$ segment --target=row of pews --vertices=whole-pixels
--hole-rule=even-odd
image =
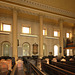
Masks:
[[[10,75],[11,72],[15,64],[15,58],[13,57],[4,56],[0,57],[0,75]]]
[[[13,57],[2,56],[1,58],[0,56],[0,75],[26,75],[24,71],[23,64],[23,60],[22,59],[18,59],[15,63],[15,58]]]
[[[57,57],[53,57],[52,59],[52,56],[50,60],[50,57],[44,57],[44,58],[40,60],[37,58],[27,57],[23,57],[23,60],[25,65],[27,69],[27,75],[75,75],[75,65],[74,67],[75,63],[75,60],[66,61],[63,61],[63,58],[58,59]],[[66,59],[68,58],[64,58]],[[71,58],[68,59],[69,60]],[[57,59],[59,60],[56,60]],[[39,63],[40,62],[42,63]]]
[[[58,59],[57,57],[53,57],[52,55],[51,59],[49,55],[49,57],[45,57],[42,59],[40,59],[37,57],[36,56],[32,57],[25,56],[25,57],[18,58],[18,59],[15,63],[15,58],[13,57],[0,57],[0,75],[75,75],[75,59],[70,61],[60,61],[64,59],[62,58]],[[67,59],[66,57],[64,60]],[[25,69],[26,67],[26,71]]]
[[[43,71],[47,72],[48,75],[75,75],[75,73],[72,72],[58,67],[51,64],[48,64],[44,62],[43,61],[41,66]]]
[[[26,57],[28,58],[24,57],[23,56],[23,60],[21,56],[21,58],[17,58],[19,59],[15,62],[15,58],[13,61],[13,57],[1,57],[0,60],[0,75],[45,75],[39,68],[38,69],[36,65],[37,65],[36,59],[38,61],[35,57],[35,60],[31,58],[30,58]],[[26,70],[23,69],[26,67]]]
[[[31,58],[23,57],[24,64],[27,69],[26,74],[29,75],[47,75],[45,74],[37,67],[37,63],[38,59],[36,58],[34,59],[30,57]]]
[[[75,66],[69,65],[65,63],[57,62],[52,62],[51,64],[61,68],[72,72],[75,73]]]
[[[52,57],[50,61],[50,58],[48,58],[44,58],[42,62],[41,63],[42,70],[44,71],[49,75],[75,75],[75,60],[73,58],[69,58],[69,59],[73,59],[74,60],[70,60],[66,61],[67,58],[61,58],[58,60],[57,61],[58,58],[57,57],[53,57],[53,59]],[[47,64],[48,60],[49,59],[49,64],[48,62]],[[46,62],[43,61],[45,60]],[[64,61],[61,61],[62,60]]]

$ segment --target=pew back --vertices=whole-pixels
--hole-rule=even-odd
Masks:
[[[52,62],[51,64],[59,67],[67,70],[75,73],[75,67],[64,63],[58,62]]]
[[[54,75],[75,75],[75,73],[73,73],[69,71],[63,69],[50,64],[47,64],[43,62],[42,62],[41,66],[42,64],[42,69],[49,74]]]

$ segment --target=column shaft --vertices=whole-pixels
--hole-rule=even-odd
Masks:
[[[39,29],[40,27],[39,36],[39,57],[42,58],[43,56],[43,18],[44,17],[40,16],[40,24]]]
[[[60,47],[61,51],[59,52],[61,52],[61,56],[63,56],[63,20],[61,18],[59,22],[60,28],[60,41],[59,39],[60,43]]]
[[[12,41],[13,53],[13,58],[14,56],[16,61],[18,57],[17,50],[17,12],[14,8],[13,13],[13,20],[12,33]]]

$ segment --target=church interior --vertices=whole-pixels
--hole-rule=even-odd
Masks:
[[[75,0],[0,0],[0,75],[75,75]]]

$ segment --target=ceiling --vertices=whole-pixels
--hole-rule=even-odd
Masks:
[[[57,8],[62,8],[63,7],[63,9],[68,10],[66,9],[66,5],[70,11],[69,7],[72,8],[69,5],[72,4],[72,2],[68,4],[65,4],[65,0],[62,1],[61,0],[30,0],[30,1],[38,2],[46,5],[49,5]],[[26,14],[33,10],[28,10],[29,12],[26,13],[24,12],[23,12],[24,9],[26,11],[26,9],[24,8],[19,7],[18,17],[20,17],[20,18],[26,18],[26,19],[35,20],[35,21],[39,21],[39,17],[37,17],[36,15]],[[50,14],[50,17],[44,17],[44,23],[48,24],[47,23],[50,24],[50,23],[54,23],[55,24],[58,25],[58,18],[59,18],[59,15],[58,16],[54,16],[54,15]],[[6,8],[0,8],[0,14],[6,14],[6,15],[11,15],[12,16],[13,13],[12,13],[12,10],[10,10],[8,8],[6,9]],[[70,27],[73,27],[74,26],[73,22],[69,20],[72,20],[69,18],[69,19],[66,19],[66,17],[64,18],[65,21],[64,21],[64,26],[70,26]],[[34,12],[36,13],[39,14],[39,12],[35,12],[35,11],[31,12],[31,13],[34,13]],[[9,7],[9,5],[8,4],[6,4],[6,7]],[[67,0],[69,2],[69,1],[75,1],[75,0]],[[73,3],[72,7],[74,7],[75,6],[74,3]],[[51,18],[51,16],[54,16],[53,18],[54,18],[54,19]],[[4,5],[3,4],[0,4],[4,6],[5,4]],[[75,19],[74,19],[74,23],[75,23]],[[62,5],[62,4],[65,4],[65,5]],[[57,6],[60,6],[60,7],[57,7]],[[74,8],[73,9],[75,11]],[[56,17],[57,19],[55,19]],[[20,10],[20,9],[22,9]],[[44,14],[46,14],[44,13]],[[54,5],[54,6],[53,5]],[[63,6],[64,6],[64,7]],[[7,9],[8,9],[8,10]],[[22,11],[21,11],[22,10]],[[41,11],[42,12],[42,11]],[[73,11],[72,11],[73,12]],[[44,16],[45,16],[45,15]],[[49,16],[49,15],[48,15]],[[57,17],[58,17],[58,18]]]
[[[69,11],[75,13],[75,0],[30,0],[33,1],[47,5],[61,9]]]
[[[18,18],[20,18],[33,21],[37,22],[41,22],[39,20],[39,17],[37,16],[26,14],[21,12],[21,14],[19,11],[18,16]],[[2,14],[5,14],[6,18],[8,16],[12,16],[13,14],[11,10],[4,9],[0,8],[0,13],[1,15],[0,16],[2,16]],[[49,19],[44,17],[44,23],[47,24],[53,24],[51,25],[55,24],[53,25],[58,25],[58,21],[56,20],[50,19],[49,17]],[[74,25],[75,24],[71,23],[64,22],[64,26],[73,27]]]

